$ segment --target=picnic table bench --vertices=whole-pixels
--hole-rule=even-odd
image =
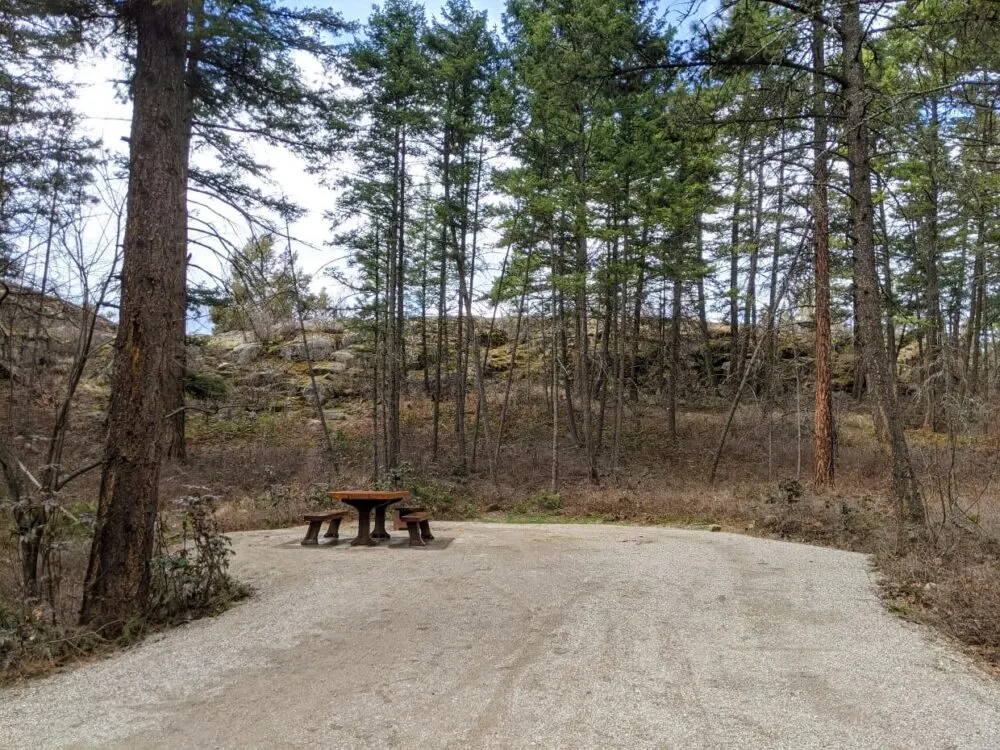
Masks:
[[[357,536],[351,542],[351,546],[377,546],[378,540],[391,539],[385,524],[386,508],[409,498],[409,493],[404,491],[385,491],[349,490],[345,491],[332,491],[327,494],[329,498],[354,507],[358,512],[359,523]],[[407,529],[410,537],[409,546],[421,547],[425,545],[424,540],[434,540],[429,524],[430,515],[425,508],[411,507],[401,507],[395,512],[394,527]],[[329,521],[330,525],[324,538],[331,538],[334,546],[339,538],[340,521],[349,513],[345,510],[333,510],[324,512],[304,514],[304,519],[310,524],[301,544],[311,546],[319,545],[319,532],[323,523]],[[371,511],[375,511],[375,531],[370,530]]]
[[[309,524],[306,535],[300,544],[309,546],[318,545],[318,535],[321,527],[324,522],[329,521],[330,523],[327,531],[324,535],[325,538],[339,539],[339,529],[342,519],[348,515],[348,511],[340,511],[335,510],[326,512],[305,514],[304,518]]]
[[[409,497],[409,493],[404,491],[366,491],[352,490],[350,491],[335,491],[327,493],[330,498],[344,503],[353,507],[358,511],[359,521],[358,536],[351,542],[351,546],[376,546],[378,540],[391,538],[385,527],[385,516],[386,508],[395,503],[401,502]],[[375,511],[375,528],[373,533],[370,529],[370,518],[372,509]]]
[[[400,520],[405,522],[409,535],[409,547],[421,547],[425,546],[424,540],[433,540],[434,538],[430,531],[429,522],[430,515],[426,512],[412,512],[400,516]]]

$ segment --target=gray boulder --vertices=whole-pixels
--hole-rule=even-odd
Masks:
[[[335,335],[327,334],[315,334],[307,336],[309,358],[315,361],[329,360],[340,347],[340,343]],[[286,343],[279,348],[279,356],[290,361],[303,361],[307,359],[306,348],[300,339]]]
[[[344,324],[340,320],[324,319],[311,319],[304,321],[304,326],[307,332],[338,334],[343,334],[345,330]]]
[[[254,361],[260,357],[262,352],[262,348],[261,344],[254,342],[237,345],[232,351],[231,355],[236,362],[240,364],[248,364]]]
[[[347,371],[348,367],[345,363],[337,361],[330,361],[332,362],[316,363],[313,366],[313,372],[317,375],[339,374]]]
[[[243,380],[242,385],[249,387],[261,387],[278,384],[282,379],[281,374],[273,370],[264,370],[251,373]]]
[[[325,404],[329,397],[327,388],[321,383],[317,382],[315,387],[315,391],[311,383],[303,387],[300,391],[301,396],[311,402],[314,401],[314,394],[318,394],[320,404]]]

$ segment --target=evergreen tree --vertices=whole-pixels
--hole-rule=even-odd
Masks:
[[[375,415],[377,436],[379,420],[383,428],[381,464],[389,472],[398,466],[401,451],[400,398],[405,376],[405,294],[409,258],[407,243],[411,163],[427,125],[426,111],[428,63],[424,41],[426,27],[422,8],[408,0],[390,0],[384,6],[376,8],[360,36],[349,45],[341,67],[346,83],[360,93],[347,107],[351,126],[351,151],[361,168],[361,175],[342,177],[343,201],[334,218],[339,224],[350,218],[365,225],[340,238],[349,241],[356,268],[363,274],[363,288],[373,295],[372,312],[379,339],[376,343],[374,388]]]

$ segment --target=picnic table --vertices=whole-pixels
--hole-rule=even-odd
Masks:
[[[351,546],[377,546],[377,540],[391,538],[385,527],[385,517],[386,509],[392,504],[403,501],[409,497],[409,493],[404,491],[385,491],[350,490],[329,492],[328,496],[332,499],[337,500],[353,507],[358,511],[359,519],[358,533],[355,539],[351,541]],[[370,516],[373,509],[375,510],[375,529],[373,534],[370,530]]]

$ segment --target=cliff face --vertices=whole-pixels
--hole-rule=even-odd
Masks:
[[[252,331],[235,331],[190,337],[188,352],[188,393],[196,400],[224,399],[252,411],[283,411],[314,406],[314,393],[324,405],[339,407],[371,393],[372,347],[357,321],[310,320],[305,322],[305,342],[297,322],[288,321],[272,326],[260,340]],[[7,283],[0,290],[0,379],[26,383],[55,381],[69,370],[88,324],[94,327],[85,382],[98,402],[107,389],[107,374],[115,332],[115,323],[73,303]],[[518,378],[542,378],[549,367],[549,327],[546,321],[525,318],[516,343],[514,320],[481,320],[477,328],[486,379],[505,380],[513,367]],[[733,347],[726,326],[710,324],[707,338],[693,320],[682,321],[680,391],[685,401],[714,393],[713,385],[725,382],[732,368]],[[812,378],[812,332],[804,325],[780,331],[763,362],[763,370],[772,374],[766,382],[779,393],[810,386]],[[669,346],[665,340],[670,325],[647,319],[642,326],[634,354],[628,351],[627,371],[634,372],[639,389],[659,393],[669,375]],[[426,338],[417,320],[408,324],[406,354],[411,391],[417,392],[435,377],[436,323],[429,325]],[[856,371],[851,333],[847,329],[835,331],[832,364],[834,389],[852,392]],[[451,391],[454,348],[445,351],[445,388]],[[592,352],[600,351],[600,332],[592,329]],[[612,352],[602,371],[618,371]],[[313,389],[309,361],[318,383]],[[905,388],[907,370],[904,366],[901,381]],[[454,341],[454,330],[449,330],[448,341]],[[764,387],[763,376],[757,386]]]
[[[0,285],[0,379],[11,379],[25,383],[43,380],[48,376],[63,374],[67,371],[81,347],[89,328],[93,325],[93,334],[90,343],[90,354],[99,356],[114,341],[115,324],[100,315],[95,318],[93,311],[51,295],[42,296],[37,291],[2,281]]]

